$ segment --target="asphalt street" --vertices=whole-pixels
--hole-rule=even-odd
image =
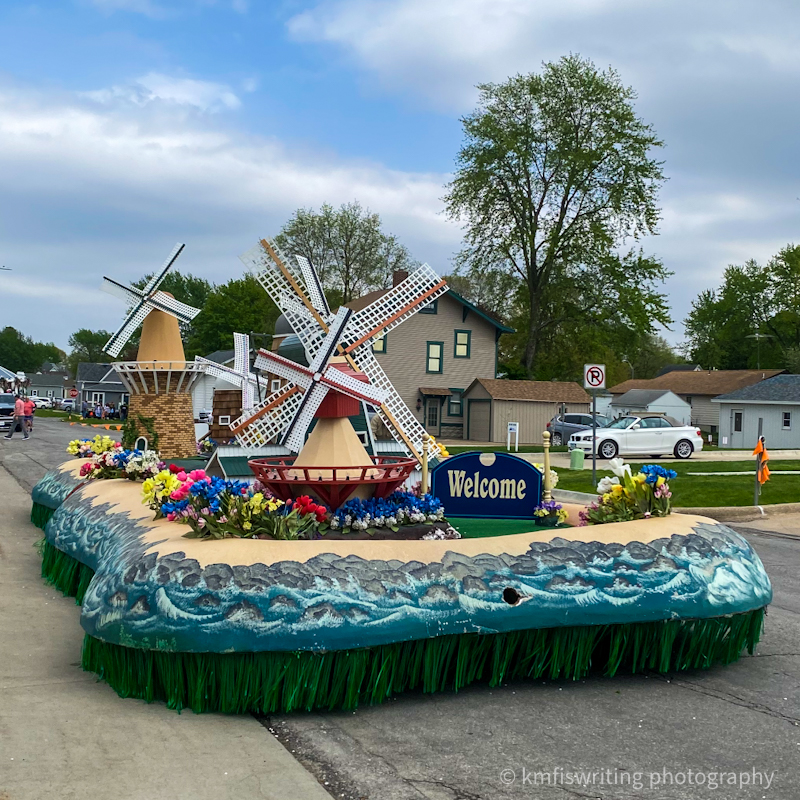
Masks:
[[[724,668],[664,676],[653,674],[563,682],[516,683],[493,689],[485,686],[471,687],[458,694],[405,695],[381,706],[345,713],[279,715],[261,719],[265,755],[277,740],[335,797],[392,800],[479,800],[582,798],[667,800],[744,799],[794,800],[800,796],[800,597],[797,574],[800,563],[800,519],[785,514],[773,531],[767,519],[757,529],[739,528],[758,551],[773,581],[775,596],[757,654]],[[61,461],[66,440],[90,429],[71,428],[54,420],[42,420],[30,441],[0,441],[0,465],[17,480],[21,497],[50,466]],[[240,728],[252,735],[251,718],[205,717],[206,749],[195,757],[198,764]],[[143,703],[111,698],[121,728],[142,713]],[[120,768],[102,751],[95,760],[98,770]],[[90,683],[85,693],[112,694],[103,684]],[[34,617],[52,614],[42,603],[29,606]],[[136,750],[128,756],[146,770],[144,751]],[[270,796],[245,789],[237,797]],[[258,750],[258,737],[248,741],[248,753]],[[189,797],[213,796],[196,787]],[[195,758],[180,767],[191,775]],[[0,759],[0,796],[3,800],[3,765]],[[5,735],[0,707],[0,747]],[[143,796],[117,793],[120,798]],[[172,716],[177,721],[193,715]]]

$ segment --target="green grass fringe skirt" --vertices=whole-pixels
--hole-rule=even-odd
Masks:
[[[649,670],[662,673],[692,669],[705,669],[737,660],[745,649],[752,654],[762,632],[765,610],[761,609],[718,618],[555,628],[488,634],[459,634],[360,649],[325,652],[192,653],[146,650],[107,643],[86,634],[82,654],[82,668],[97,674],[121,696],[163,702],[173,709],[189,708],[195,712],[266,713],[321,709],[354,709],[360,704],[377,704],[405,691],[456,691],[476,681],[496,686],[508,681],[524,679],[580,679],[592,671],[612,676],[621,671],[638,672]],[[80,604],[94,572],[44,540],[42,575],[50,583]]]
[[[48,522],[55,512],[56,510],[35,502],[32,504],[31,515],[31,522],[36,526],[43,530]]]
[[[40,544],[42,559],[42,577],[50,584],[59,590],[66,596],[75,597],[78,606],[82,603],[85,593],[94,574],[94,571],[71,556],[58,549],[44,539]]]
[[[544,629],[485,635],[460,634],[368,648],[320,653],[301,652],[221,654],[151,651],[110,644],[86,635],[81,666],[103,679],[122,697],[164,701],[171,709],[191,708],[194,712],[265,713],[320,709],[352,709],[361,704],[376,704],[405,691],[455,691],[476,681],[496,686],[507,681],[529,678],[578,679],[595,670],[611,677],[620,670],[665,672],[708,667],[737,660],[745,647],[751,655],[762,631],[764,608],[722,618]]]

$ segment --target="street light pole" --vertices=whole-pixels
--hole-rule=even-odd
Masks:
[[[760,369],[760,343],[761,339],[766,338],[775,338],[771,335],[757,332],[755,334],[747,335],[746,338],[752,338],[756,339],[757,343],[757,369]]]

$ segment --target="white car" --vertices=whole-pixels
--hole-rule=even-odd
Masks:
[[[703,447],[703,435],[698,427],[684,425],[669,416],[651,414],[626,416],[614,421],[605,427],[597,429],[597,454],[600,458],[611,459],[621,455],[626,456],[644,454],[654,457],[670,455],[680,459],[690,458],[693,453],[701,451]],[[568,445],[570,450],[578,448],[590,456],[592,452],[592,430],[577,432],[571,436]]]
[[[52,399],[47,397],[33,396],[30,399],[34,402],[37,409],[44,409],[52,407]]]

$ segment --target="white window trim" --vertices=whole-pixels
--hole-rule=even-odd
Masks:
[[[281,386],[281,379],[272,379],[270,385],[270,392],[273,393],[280,390]]]
[[[221,415],[218,420],[218,425],[222,426],[226,425],[230,425],[231,419],[229,415]]]
[[[782,412],[782,430],[791,430],[792,426],[792,412]],[[787,414],[789,418],[788,425],[786,424],[786,420]]]

